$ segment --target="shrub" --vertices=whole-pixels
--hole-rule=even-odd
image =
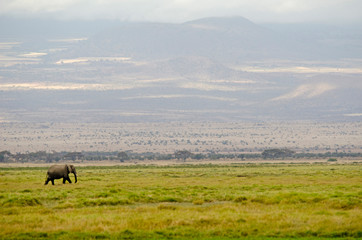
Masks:
[[[330,158],[326,161],[329,162],[337,162],[337,159],[335,158]]]
[[[241,202],[242,203],[247,201],[247,198],[244,196],[238,196],[240,197],[236,197],[234,200],[234,202],[239,202],[240,203]]]
[[[171,197],[165,197],[159,200],[161,202],[181,202],[181,200],[177,198]]]

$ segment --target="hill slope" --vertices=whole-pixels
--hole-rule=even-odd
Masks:
[[[0,66],[0,95],[2,118],[6,121],[159,121],[227,121],[252,120],[316,120],[361,119],[362,85],[360,80],[362,76],[361,63],[359,59],[337,59],[342,51],[328,47],[326,43],[324,48],[319,48],[320,41],[316,37],[305,38],[287,31],[272,30],[253,23],[243,17],[234,18],[206,18],[180,24],[152,23],[122,23],[88,36],[87,40],[66,41],[44,36],[41,43],[34,44],[30,41],[19,42],[1,50],[5,57]],[[352,47],[342,56],[347,56]],[[359,56],[357,48],[354,56]]]

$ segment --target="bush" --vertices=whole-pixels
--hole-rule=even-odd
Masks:
[[[331,162],[337,162],[337,159],[335,158],[330,158],[326,161]]]
[[[267,149],[262,152],[262,156],[265,158],[270,158],[274,159],[277,158],[292,157],[295,152],[291,150],[287,149]]]
[[[236,197],[234,200],[234,202],[240,202],[238,203],[242,202],[246,202],[247,200],[247,198],[243,196],[238,196],[240,197]]]

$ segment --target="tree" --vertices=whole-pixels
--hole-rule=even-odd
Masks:
[[[69,159],[73,161],[81,159],[84,159],[84,155],[80,152],[69,152],[71,153],[67,153],[64,157],[65,159]]]
[[[192,156],[192,153],[186,150],[181,150],[176,152],[175,153],[175,157],[178,159],[183,159],[183,161],[186,161],[186,159]]]
[[[274,159],[277,158],[292,157],[295,152],[291,150],[287,149],[267,149],[262,152],[262,156],[265,158],[270,158]]]
[[[203,154],[199,153],[197,154],[192,155],[192,158],[198,160],[200,160],[204,158]]]
[[[123,161],[129,160],[129,157],[127,153],[123,151],[121,152],[120,152],[117,154],[118,158],[120,161],[121,162],[125,162]]]
[[[3,151],[1,152],[0,153],[0,162],[5,162],[11,155],[12,154],[8,151]]]

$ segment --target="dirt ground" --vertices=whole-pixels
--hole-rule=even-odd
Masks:
[[[127,166],[142,165],[165,166],[189,165],[208,164],[224,165],[235,164],[299,164],[308,164],[323,163],[327,163],[331,165],[337,164],[362,163],[362,158],[342,158],[337,160],[337,162],[328,162],[328,159],[294,159],[278,160],[258,159],[248,160],[232,159],[210,160],[195,160],[189,159],[185,161],[175,160],[156,160],[134,161],[125,162],[113,161],[86,161],[64,162],[60,162],[56,164],[72,164],[76,166],[86,167],[87,166]],[[0,163],[0,168],[6,168],[29,167],[47,167],[54,164],[52,163]]]
[[[360,152],[362,148],[362,122],[330,122],[326,123],[316,122],[304,122],[264,122],[258,123],[248,122],[226,123],[183,123],[179,122],[161,123],[89,123],[85,124],[79,123],[8,123],[0,122],[0,151],[5,150],[15,153],[19,153],[42,151],[50,152],[55,151],[88,151],[97,152],[129,151],[137,153],[151,152],[156,153],[173,153],[178,150],[187,150],[193,153],[242,153],[261,152],[266,149],[275,148],[287,148],[297,152],[312,153],[339,152]]]

